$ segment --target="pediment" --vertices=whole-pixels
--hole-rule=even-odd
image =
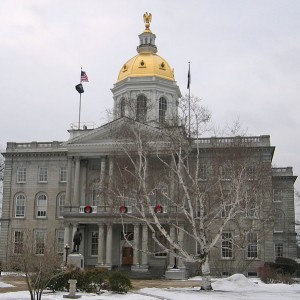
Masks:
[[[82,145],[111,144],[121,143],[126,141],[130,142],[135,142],[136,138],[135,133],[139,132],[140,136],[149,137],[153,135],[157,135],[160,133],[160,129],[144,124],[138,122],[133,120],[126,117],[123,117],[118,119],[111,122],[105,124],[95,129],[91,130],[83,131],[80,135],[69,140],[64,144],[68,148],[77,145],[77,146]]]

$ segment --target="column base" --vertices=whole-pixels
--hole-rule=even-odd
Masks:
[[[147,272],[149,270],[149,266],[147,265],[132,265],[131,267],[131,271],[142,272]]]
[[[112,269],[112,265],[104,264],[106,265],[101,265],[101,267],[106,269],[111,270]]]

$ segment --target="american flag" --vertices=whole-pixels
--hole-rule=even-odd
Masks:
[[[81,82],[89,82],[88,77],[86,73],[87,72],[81,71]]]

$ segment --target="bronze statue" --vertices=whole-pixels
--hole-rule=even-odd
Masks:
[[[74,235],[73,240],[74,245],[73,248],[73,252],[77,252],[77,253],[79,252],[79,248],[82,238],[82,236],[81,231],[80,233],[78,228]]]

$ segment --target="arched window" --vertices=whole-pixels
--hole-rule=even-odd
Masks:
[[[46,194],[43,193],[38,195],[36,201],[36,217],[39,218],[46,218],[47,216],[47,198]]]
[[[159,100],[159,121],[160,123],[164,123],[165,121],[166,112],[167,108],[167,100],[163,97],[162,96]]]
[[[25,206],[26,198],[24,194],[18,194],[15,199],[15,217],[17,217],[21,218],[25,217]]]
[[[58,197],[58,217],[62,217],[63,215],[65,203],[66,198],[66,194],[65,193],[61,193]]]
[[[125,106],[126,102],[125,104],[125,98],[121,98],[120,103],[120,116],[123,117],[125,116]]]
[[[147,100],[146,96],[142,95],[139,95],[137,99],[137,103],[136,116],[137,121],[141,122],[145,122],[146,121],[147,109]]]

